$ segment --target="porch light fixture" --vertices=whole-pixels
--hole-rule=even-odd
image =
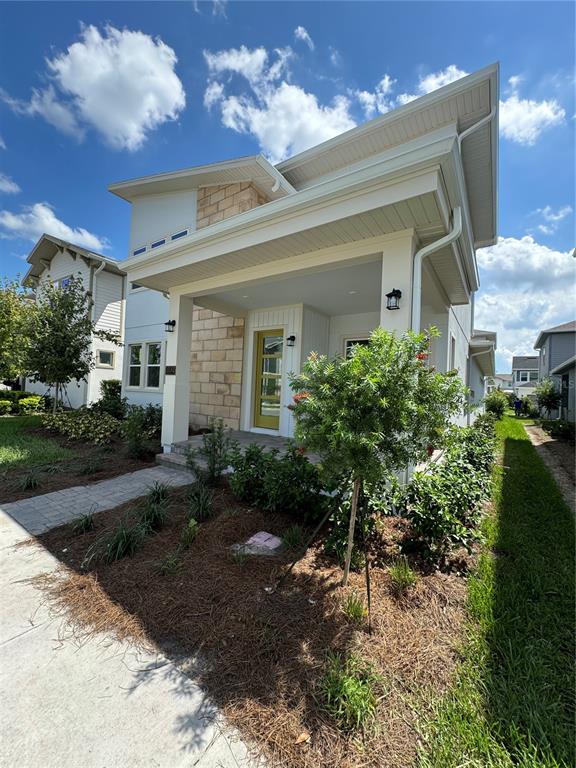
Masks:
[[[296,338],[295,335],[291,335],[286,338],[286,346],[289,347],[294,347]]]
[[[166,332],[170,333],[174,332],[174,329],[176,325],[176,321],[174,320],[169,320],[164,323]]]
[[[399,310],[399,301],[403,293],[398,289],[393,289],[392,291],[386,294],[387,300],[387,310]]]

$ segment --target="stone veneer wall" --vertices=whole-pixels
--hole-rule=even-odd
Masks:
[[[205,187],[198,190],[196,228],[200,229],[220,221],[231,216],[241,213],[263,204],[266,200],[250,182],[245,182],[227,185]]]
[[[244,318],[235,318],[206,309],[196,308],[193,311],[192,331],[191,362],[190,424],[195,429],[206,427],[211,417],[221,417],[225,424],[233,429],[240,429],[240,412],[244,331]]]

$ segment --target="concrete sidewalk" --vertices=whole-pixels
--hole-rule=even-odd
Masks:
[[[223,734],[217,713],[206,699],[202,691],[169,660],[158,654],[137,652],[127,644],[114,643],[104,635],[79,647],[70,640],[60,640],[61,620],[52,620],[39,592],[25,580],[56,568],[58,562],[40,546],[14,546],[28,537],[28,532],[0,510],[0,701],[0,767],[5,768],[151,768],[247,768],[249,764],[244,745],[228,733]]]
[[[88,485],[73,487],[5,504],[0,504],[0,508],[33,535],[42,533],[52,527],[66,523],[91,511],[96,513],[104,510],[113,508],[132,499],[145,495],[152,484],[158,482],[174,487],[193,483],[193,476],[189,471],[171,469],[159,466],[154,466]]]

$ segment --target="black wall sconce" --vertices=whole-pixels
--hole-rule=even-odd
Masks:
[[[294,347],[296,338],[295,335],[291,335],[286,338],[286,346],[289,347]]]
[[[393,289],[392,291],[386,294],[387,300],[387,310],[399,310],[399,300],[401,299],[402,293],[399,289]]]
[[[170,333],[174,332],[174,329],[176,325],[176,321],[174,320],[169,320],[164,323],[165,327],[165,331]]]

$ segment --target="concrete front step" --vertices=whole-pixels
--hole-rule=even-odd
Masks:
[[[165,466],[182,470],[191,471],[187,465],[185,456],[179,453],[173,453],[161,453],[156,455],[156,463]]]

